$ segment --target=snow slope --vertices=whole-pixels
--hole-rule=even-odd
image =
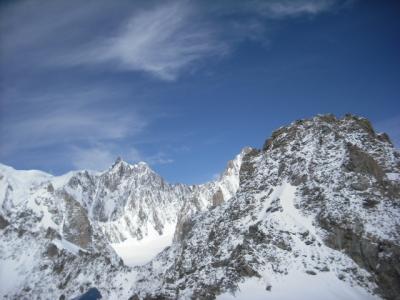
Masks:
[[[334,300],[338,299],[349,300],[365,300],[380,299],[376,295],[372,295],[359,286],[355,285],[350,285],[338,278],[335,273],[329,271],[311,275],[298,268],[294,265],[289,268],[284,276],[272,275],[268,272],[263,273],[260,279],[253,277],[238,284],[238,290],[233,294],[227,293],[217,297],[218,300],[239,300],[250,299],[259,300],[263,299],[280,300],[292,300],[295,293],[297,299],[304,299],[317,300],[321,299]],[[303,215],[300,210],[295,208],[294,203],[296,191],[296,187],[285,181],[282,185],[276,188],[270,198],[275,199],[280,198],[283,211],[281,213],[280,217],[285,224],[285,228],[289,229],[293,232],[308,232],[315,238],[317,242],[321,241],[313,224],[311,219]],[[326,255],[331,251],[328,248]],[[307,248],[302,250],[306,252]]]
[[[164,231],[163,235],[160,236],[155,230],[149,233],[147,237],[141,240],[130,238],[120,243],[110,244],[116,252],[123,260],[126,265],[131,266],[138,266],[143,265],[149,262],[160,253],[164,249],[172,244],[173,239],[175,231],[175,226],[169,225]]]
[[[322,299],[327,300],[369,300],[380,299],[378,296],[370,294],[363,289],[357,286],[350,286],[345,282],[338,279],[334,274],[329,272],[319,274],[316,276],[312,276],[305,273],[294,270],[279,278],[275,278],[267,283],[272,286],[270,291],[266,290],[267,285],[264,280],[253,278],[248,279],[238,285],[238,290],[234,295],[229,293],[223,294],[217,297],[218,300],[245,300],[249,299],[256,300],[290,300],[297,299],[318,300]]]

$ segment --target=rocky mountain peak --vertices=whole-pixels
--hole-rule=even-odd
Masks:
[[[328,283],[335,288],[334,298],[347,299],[347,295],[359,295],[358,299],[397,299],[400,292],[400,273],[398,269],[400,253],[400,155],[386,135],[377,133],[367,119],[348,114],[341,118],[330,115],[319,115],[309,119],[298,120],[273,132],[261,150],[245,148],[231,161],[218,179],[201,185],[168,184],[145,163],[130,164],[118,158],[109,170],[99,173],[80,171],[56,178],[38,173],[0,168],[0,219],[0,262],[14,266],[21,276],[19,285],[0,292],[12,299],[31,298],[34,294],[51,298],[71,298],[77,294],[77,287],[81,290],[96,286],[106,298],[137,299],[214,299],[220,294],[239,291],[247,281],[252,288],[259,285],[265,296],[273,298],[280,286],[300,294],[299,286],[289,286],[300,278],[308,290]],[[151,240],[171,238],[175,234],[172,244],[145,265],[124,266],[110,245],[130,239],[134,245],[146,245]],[[20,264],[16,254],[34,258],[31,264]]]
[[[397,299],[400,289],[400,274],[394,266],[398,265],[400,250],[399,219],[400,155],[387,140],[382,140],[367,119],[351,115],[338,118],[332,115],[319,115],[313,118],[296,121],[275,131],[266,142],[262,151],[252,150],[243,155],[240,171],[240,186],[235,196],[228,201],[222,203],[220,190],[215,193],[213,209],[197,215],[181,224],[177,243],[157,260],[156,265],[169,263],[170,267],[167,273],[156,275],[157,271],[153,268],[139,280],[138,294],[142,296],[149,290],[145,287],[159,276],[168,278],[167,283],[160,283],[162,290],[159,295],[174,298],[189,294],[195,298],[214,298],[223,291],[237,290],[239,284],[249,278],[268,278],[265,289],[274,291],[274,277],[284,277],[299,270],[308,276],[325,276],[318,274],[328,272],[332,275],[331,282],[345,281],[354,286],[362,286],[371,293],[378,293],[378,298]],[[177,282],[178,291],[171,293],[172,287],[168,282]],[[201,274],[219,274],[215,281]],[[375,299],[369,293],[359,299]],[[337,298],[347,298],[343,295]]]
[[[341,118],[338,118],[331,114],[324,115],[318,115],[312,118],[298,120],[286,126],[281,127],[273,132],[270,137],[264,142],[263,150],[271,150],[286,145],[292,141],[300,138],[306,135],[311,135],[318,136],[321,144],[325,138],[331,136],[338,142],[342,142],[346,140],[346,136],[352,135],[353,143],[358,144],[365,142],[372,143],[375,139],[393,146],[389,138],[386,133],[377,134],[368,119],[349,114],[347,114]]]
[[[125,178],[143,176],[158,176],[150,167],[146,162],[140,162],[133,164],[131,164],[125,161],[120,157],[118,157],[112,166],[107,170],[103,172],[103,176],[111,177],[115,180],[117,175],[118,180]]]

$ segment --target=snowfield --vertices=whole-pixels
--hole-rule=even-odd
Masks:
[[[111,244],[116,253],[122,258],[125,264],[132,267],[135,266],[140,266],[145,264],[149,262],[157,256],[163,250],[167,247],[171,245],[173,240],[175,229],[176,224],[172,224],[167,226],[162,235],[158,235],[160,234],[154,230],[151,230],[146,237],[141,240],[130,238],[120,243]]]

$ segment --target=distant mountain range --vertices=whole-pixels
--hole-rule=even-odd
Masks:
[[[394,148],[387,134],[377,134],[367,119],[351,115],[339,119],[332,115],[319,115],[310,119],[296,121],[273,132],[261,149],[244,148],[228,165],[218,179],[201,185],[170,184],[143,162],[132,165],[119,159],[105,172],[76,171],[58,177],[39,171],[21,171],[0,164],[0,297],[7,299],[70,299],[81,296],[101,294],[104,299],[391,299],[400,299],[400,152]]]

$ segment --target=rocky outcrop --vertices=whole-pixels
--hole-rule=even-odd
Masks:
[[[9,224],[9,223],[1,214],[0,216],[0,229],[5,229]]]
[[[63,230],[63,237],[68,241],[74,244],[79,246],[84,249],[89,250],[91,246],[92,240],[92,228],[86,212],[84,208],[69,194],[64,194],[65,210],[65,217],[62,232]]]
[[[223,203],[224,201],[224,197],[221,189],[219,188],[215,193],[212,198],[212,206],[217,206]]]
[[[328,246],[338,250],[345,251],[358,265],[372,273],[379,287],[377,291],[380,294],[386,299],[400,299],[400,246],[390,241],[371,238],[363,236],[363,223],[353,225],[351,224],[339,224],[326,218],[318,218],[319,225],[329,233],[325,240],[325,242]]]
[[[345,165],[345,168],[350,171],[358,173],[371,175],[374,176],[377,181],[381,181],[383,179],[384,173],[381,166],[369,155],[356,146],[349,143],[347,145],[348,157],[348,161]]]

